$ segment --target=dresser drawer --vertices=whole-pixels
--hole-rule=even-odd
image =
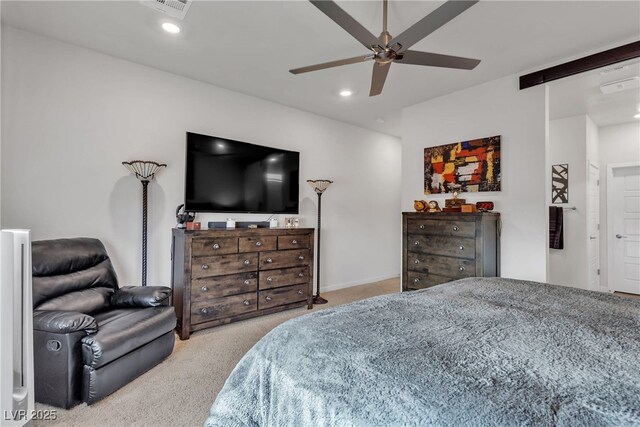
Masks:
[[[278,288],[263,291],[259,291],[258,296],[258,309],[264,309],[306,300],[308,296],[308,287],[307,283],[302,285],[296,285],[288,287]]]
[[[257,294],[254,292],[226,297],[213,300],[202,301],[191,305],[191,321],[193,324],[230,317],[258,310],[257,309]]]
[[[192,278],[197,278],[221,275],[257,270],[258,254],[247,253],[249,254],[224,255],[215,257],[204,257],[192,258],[192,270],[191,272]]]
[[[237,294],[257,291],[258,279],[258,273],[254,271],[253,272],[195,279],[191,282],[191,298],[193,302],[204,301],[208,299],[223,297]]]
[[[238,237],[223,237],[221,238],[203,238],[193,239],[192,246],[192,256],[208,256],[238,253]]]
[[[260,270],[267,270],[291,267],[305,266],[310,264],[310,251],[307,249],[303,249],[299,250],[289,250],[265,252],[259,254],[260,266]]]
[[[256,237],[239,237],[239,252],[255,252],[273,250],[277,248],[277,236],[258,236]]]
[[[407,273],[408,283],[404,284],[404,288],[410,290],[415,290],[427,288],[434,286],[454,280],[448,277],[427,273],[416,272],[414,271],[410,271]]]
[[[476,271],[475,260],[442,256],[429,255],[416,252],[408,252],[407,257],[407,268],[408,270],[456,278],[472,277],[476,275]]]
[[[306,267],[299,267],[271,270],[261,271],[259,278],[259,288],[260,290],[280,287],[309,282],[309,268],[305,266]]]
[[[278,249],[295,249],[310,248],[310,235],[286,235],[284,236],[278,236]]]
[[[408,236],[407,247],[407,251],[429,254],[474,259],[476,255],[475,246],[475,239],[469,238],[441,236],[429,235],[430,236],[412,234]]]
[[[476,229],[474,221],[446,220],[422,219],[413,219],[407,221],[407,230],[409,234],[423,234],[448,236],[475,237]]]

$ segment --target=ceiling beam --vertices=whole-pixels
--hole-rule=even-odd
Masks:
[[[613,64],[640,57],[640,41],[636,41],[631,43],[584,57],[542,70],[524,75],[519,78],[521,90],[541,84],[595,69]]]

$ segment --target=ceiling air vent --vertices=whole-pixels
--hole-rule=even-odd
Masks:
[[[625,79],[616,81],[600,85],[600,89],[603,94],[609,94],[622,91],[636,88],[640,87],[640,77],[633,77]]]
[[[174,18],[183,19],[185,16],[193,0],[143,0],[139,1],[144,5]]]

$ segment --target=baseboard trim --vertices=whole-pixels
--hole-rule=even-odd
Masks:
[[[373,277],[355,281],[327,285],[321,284],[321,293],[342,289],[376,282],[391,279],[398,278],[401,276],[398,274],[391,274],[393,275],[388,275]],[[314,292],[315,294],[315,287]]]

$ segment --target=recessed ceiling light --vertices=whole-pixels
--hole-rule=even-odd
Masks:
[[[169,22],[163,22],[161,26],[163,30],[167,32],[172,34],[176,34],[180,33],[181,30],[179,26],[173,23]]]
[[[348,97],[352,95],[354,93],[350,90],[343,90],[339,92],[342,97]]]
[[[635,117],[633,118],[640,119],[640,113],[639,113],[633,116]]]
[[[385,120],[382,118],[377,118],[376,121],[377,123],[381,124],[385,123]]]

